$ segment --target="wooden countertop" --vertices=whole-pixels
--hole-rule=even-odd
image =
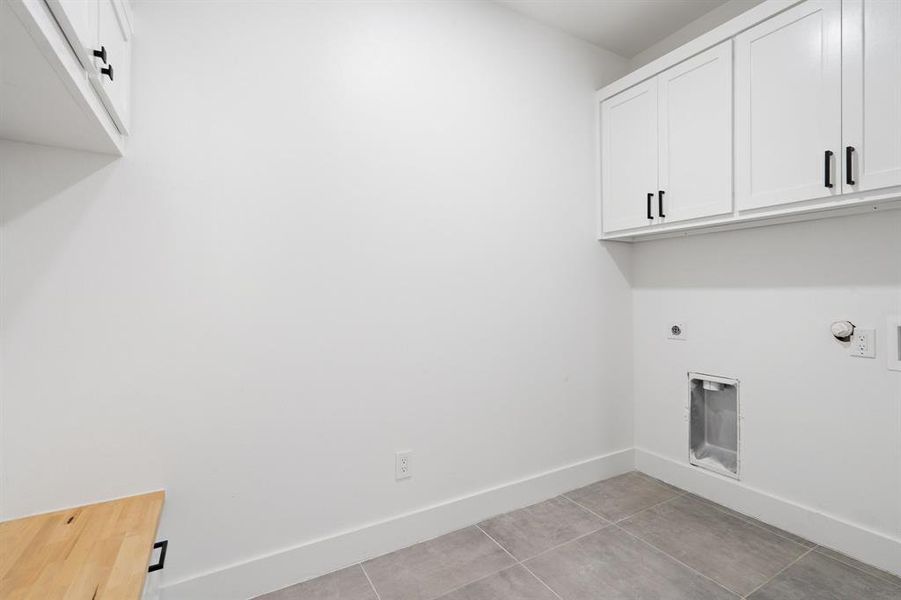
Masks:
[[[138,600],[141,596],[165,494],[161,491],[8,521],[0,523],[0,599],[5,600]]]

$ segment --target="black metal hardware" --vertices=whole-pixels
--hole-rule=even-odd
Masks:
[[[857,185],[853,177],[853,153],[855,152],[855,148],[852,146],[846,146],[846,183],[849,185]]]
[[[832,188],[834,187],[831,181],[831,164],[832,160],[833,152],[829,150],[826,150],[824,156],[824,184],[826,188]]]
[[[647,196],[647,217],[649,220],[653,220],[653,218],[651,204],[653,193],[648,193]]]
[[[658,194],[658,213],[660,218],[665,218],[665,215],[663,211],[664,191],[659,189]]]
[[[114,81],[114,76],[113,67],[111,64],[104,68],[101,68],[100,71],[101,75],[106,75],[109,77],[110,81]]]
[[[164,540],[162,541],[156,542],[153,546],[154,549],[160,548],[161,550],[159,559],[158,563],[154,565],[150,565],[148,568],[148,572],[154,572],[163,569],[165,562],[168,544],[168,540]]]
[[[93,50],[93,56],[100,58],[103,63],[107,65],[107,54],[105,46],[101,46],[101,50]]]

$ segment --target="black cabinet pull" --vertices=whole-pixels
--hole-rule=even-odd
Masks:
[[[665,215],[663,211],[664,191],[659,189],[658,194],[658,213],[660,218],[665,218]]]
[[[105,46],[101,46],[101,50],[93,50],[93,56],[100,58],[103,63],[107,65],[107,54]]]
[[[157,564],[151,565],[148,568],[148,572],[151,573],[163,569],[165,562],[168,544],[168,540],[164,540],[162,541],[156,542],[153,546],[154,549],[161,548],[159,560]]]
[[[824,156],[824,184],[826,188],[832,188],[834,187],[831,181],[831,161],[833,154],[833,152],[829,150],[826,150]]]
[[[647,217],[649,220],[653,220],[652,210],[651,205],[653,194],[654,193],[648,193],[647,196]]]
[[[101,68],[100,71],[101,75],[107,75],[111,82],[114,80],[114,76],[113,67],[111,64],[104,68]]]
[[[846,183],[849,185],[857,185],[853,177],[853,153],[855,152],[855,148],[852,146],[846,146]]]

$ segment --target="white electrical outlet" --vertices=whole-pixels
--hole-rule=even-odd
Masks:
[[[687,332],[685,323],[673,323],[668,326],[667,334],[667,338],[671,340],[678,340],[683,341],[687,339]]]
[[[851,337],[850,344],[850,355],[856,357],[875,358],[875,339],[876,337],[874,329],[867,329],[855,328],[854,332]]]
[[[401,451],[396,453],[395,474],[396,480],[400,480],[412,477],[412,453],[411,449],[406,451]]]

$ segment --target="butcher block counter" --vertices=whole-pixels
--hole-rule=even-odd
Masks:
[[[156,536],[159,519],[165,495],[163,491],[145,494],[7,521],[0,523],[0,600],[140,600]],[[165,542],[158,545],[165,551]]]

